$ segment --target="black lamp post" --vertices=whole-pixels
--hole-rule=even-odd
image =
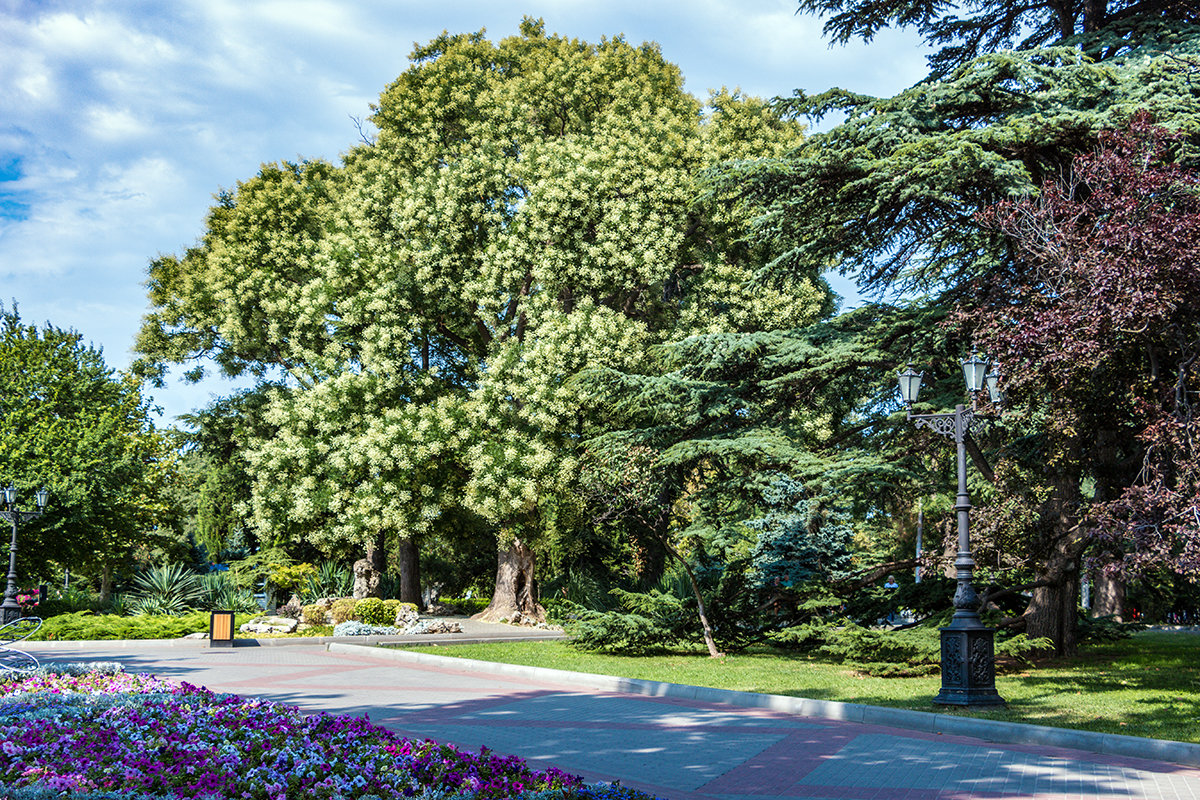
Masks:
[[[950,623],[941,629],[941,662],[942,688],[933,703],[949,705],[982,706],[1005,704],[995,689],[994,630],[983,625],[979,615],[980,599],[972,583],[975,564],[970,553],[969,534],[969,511],[971,507],[967,488],[966,449],[972,431],[982,427],[986,418],[974,414],[975,397],[985,386],[993,403],[998,405],[1002,400],[997,371],[988,372],[989,361],[976,354],[962,361],[965,381],[972,400],[971,407],[958,404],[953,413],[913,414],[911,409],[918,396],[923,375],[914,371],[911,364],[898,376],[901,396],[908,409],[908,419],[941,435],[954,438],[957,448],[958,495],[955,508],[958,520],[958,550],[955,562],[957,585],[954,601],[955,612]]]
[[[0,518],[12,523],[12,534],[10,548],[10,563],[4,600],[0,608],[0,624],[7,624],[21,618],[21,610],[16,598],[17,589],[16,561],[18,528],[20,521],[35,518],[42,515],[48,499],[48,491],[44,488],[38,490],[35,494],[36,510],[26,511],[17,510],[17,488],[11,484],[6,489],[0,490],[0,496],[3,500],[7,510],[0,510]]]

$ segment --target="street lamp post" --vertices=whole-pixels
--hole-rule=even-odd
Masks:
[[[0,518],[11,522],[12,530],[10,549],[10,561],[4,600],[0,608],[0,624],[7,624],[21,618],[21,609],[17,599],[17,582],[16,567],[17,539],[19,523],[42,515],[49,495],[45,488],[39,489],[35,494],[36,510],[22,511],[17,509],[17,488],[10,484],[6,489],[0,490],[0,499],[3,499],[6,510],[0,510]]]
[[[933,703],[945,705],[986,706],[1005,704],[995,689],[994,629],[984,626],[979,615],[980,599],[972,583],[975,564],[970,552],[969,531],[970,506],[967,483],[966,451],[972,432],[981,428],[987,419],[974,413],[975,397],[986,386],[992,402],[998,405],[1002,400],[996,371],[988,372],[989,361],[976,354],[962,361],[965,381],[972,400],[971,407],[958,404],[952,413],[912,414],[912,406],[918,396],[923,374],[915,372],[910,364],[905,372],[898,374],[901,396],[908,409],[908,419],[918,427],[926,427],[940,435],[953,438],[956,444],[958,489],[956,507],[958,526],[958,550],[955,563],[957,586],[953,601],[955,610],[951,623],[940,629],[942,688]]]

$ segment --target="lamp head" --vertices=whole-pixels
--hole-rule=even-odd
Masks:
[[[910,407],[917,399],[923,377],[923,372],[919,373],[913,369],[913,365],[909,363],[905,371],[898,374],[899,387],[902,399],[905,404]]]
[[[969,358],[962,361],[964,377],[968,390],[973,396],[983,388],[989,360],[976,352]]]
[[[985,383],[989,397],[992,403],[998,406],[1003,404],[1004,400],[1004,393],[999,384],[1000,375],[998,366],[993,366],[993,369],[985,375]]]
[[[41,487],[35,494],[35,499],[38,510],[43,510],[47,505],[49,493],[45,487]]]
[[[11,506],[15,504],[17,499],[17,490],[14,484],[10,483],[3,491],[3,495],[6,503]]]

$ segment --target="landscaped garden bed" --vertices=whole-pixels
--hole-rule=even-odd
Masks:
[[[303,714],[299,709],[274,702],[216,693],[184,683],[178,684],[143,674],[126,674],[116,664],[58,670],[48,667],[28,676],[10,676],[0,684],[0,786],[12,800],[39,800],[68,794],[71,798],[239,798],[277,800],[293,797],[367,800],[406,797],[472,800],[479,798],[644,800],[648,795],[618,786],[585,784],[582,779],[552,768],[537,772],[517,757],[496,755],[485,749],[474,754],[428,740],[410,740],[359,717]]]

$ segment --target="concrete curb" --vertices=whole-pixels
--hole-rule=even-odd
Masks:
[[[736,691],[460,658],[360,644],[332,642],[325,646],[331,652],[495,673],[533,680],[568,684],[584,689],[686,699],[752,708],[761,708],[803,716],[893,727],[922,732],[967,736],[997,743],[1061,747],[1109,755],[1160,760],[1188,766],[1200,766],[1200,744],[1188,743],[975,718],[939,713]]]

